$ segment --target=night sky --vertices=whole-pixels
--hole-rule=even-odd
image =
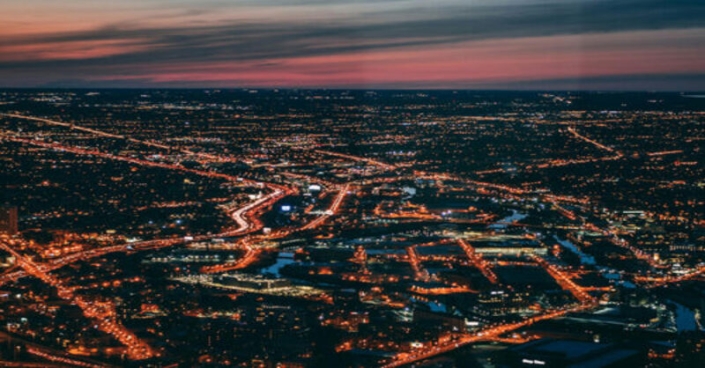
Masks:
[[[0,87],[223,87],[430,88],[612,90],[705,90],[705,1],[701,0],[233,0],[134,0],[106,1],[84,0],[0,0]]]

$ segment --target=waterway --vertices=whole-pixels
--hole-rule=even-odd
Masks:
[[[277,257],[276,262],[272,265],[264,268],[260,270],[260,274],[271,274],[277,277],[281,277],[279,272],[284,266],[295,263],[297,262],[294,259],[294,254],[287,252],[280,252]]]
[[[503,229],[507,227],[507,224],[511,224],[511,223],[520,221],[528,217],[528,214],[522,213],[512,209],[512,214],[488,226],[494,229]]]
[[[581,264],[588,265],[596,265],[595,259],[591,256],[584,253],[576,246],[568,240],[562,240],[554,235],[554,239],[563,247],[569,250],[573,253],[579,256]]]
[[[696,319],[696,316],[694,311],[676,302],[671,302],[676,306],[675,313],[675,320],[678,332],[691,331],[695,331],[699,329]]]
[[[411,301],[420,303],[424,304],[428,306],[432,312],[442,313],[446,313],[449,311],[448,310],[445,304],[435,301],[423,301],[412,297]]]

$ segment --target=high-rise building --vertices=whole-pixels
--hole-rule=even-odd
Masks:
[[[11,235],[15,235],[18,231],[18,216],[17,207],[5,206],[0,206],[0,233],[5,233]]]

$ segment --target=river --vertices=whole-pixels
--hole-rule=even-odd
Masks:
[[[581,264],[588,265],[596,265],[595,259],[591,256],[584,253],[576,246],[568,240],[562,240],[557,237],[554,234],[554,238],[560,245],[569,250],[573,253],[579,256]]]
[[[691,331],[695,331],[699,329],[698,324],[696,320],[696,316],[694,311],[678,303],[671,301],[676,307],[675,312],[675,320],[678,332]]]
[[[277,257],[276,262],[272,265],[268,267],[264,268],[260,270],[260,274],[271,274],[277,277],[281,277],[280,272],[279,274],[280,269],[287,265],[295,263],[294,257],[294,253],[284,252],[280,252]]]

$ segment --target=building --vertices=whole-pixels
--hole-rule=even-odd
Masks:
[[[254,276],[242,274],[226,274],[215,278],[216,281],[225,285],[258,290],[267,290],[286,287],[290,286],[291,284],[287,279],[267,279],[259,275],[254,275]]]
[[[2,206],[0,209],[0,233],[6,233],[4,234],[15,235],[18,231],[18,216],[17,207],[6,206]]]
[[[508,366],[513,367],[576,367],[604,368],[619,367],[644,367],[645,354],[637,349],[613,344],[602,344],[579,341],[541,339],[509,348],[504,357]]]
[[[466,322],[465,318],[446,313],[439,313],[418,309],[413,310],[413,324],[425,324],[437,327],[440,325],[456,331],[466,331]]]
[[[679,334],[676,344],[675,360],[677,367],[702,367],[702,364],[705,360],[705,334],[701,331],[687,331],[687,332]]]
[[[520,313],[530,313],[531,299],[531,294],[528,292],[506,292],[502,290],[495,290],[487,292],[483,292],[478,295],[478,304],[474,310],[477,314],[485,317],[492,316],[502,316]]]
[[[506,256],[520,256],[532,254],[535,255],[543,256],[547,255],[548,250],[537,241],[528,239],[516,239],[512,238],[504,239],[498,238],[497,240],[493,239],[474,241],[472,243],[476,253],[485,256],[496,257],[501,255]]]

